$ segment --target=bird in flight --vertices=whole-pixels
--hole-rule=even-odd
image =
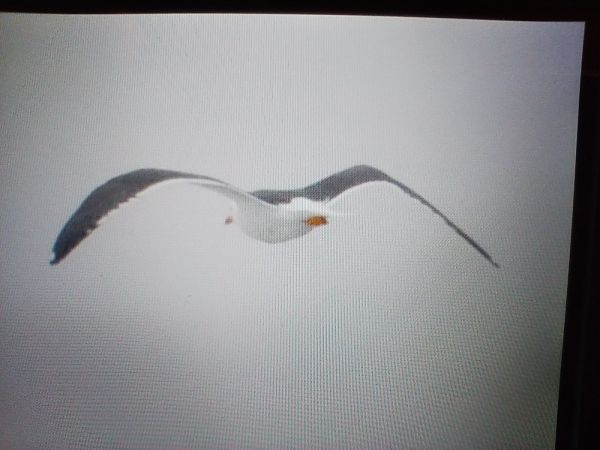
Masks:
[[[263,242],[272,243],[284,242],[304,235],[317,228],[328,224],[331,217],[337,215],[327,208],[332,201],[355,188],[364,186],[368,183],[383,182],[393,185],[431,210],[483,257],[495,267],[500,267],[483,248],[429,201],[402,183],[373,167],[365,165],[357,165],[336,173],[303,188],[287,190],[260,190],[248,192],[220,180],[207,176],[161,169],[140,169],[112,178],[91,192],[62,228],[53,247],[54,256],[50,264],[58,264],[94,230],[108,213],[147,189],[156,185],[174,181],[182,181],[196,184],[221,194],[233,201],[237,208],[235,220],[247,235]],[[224,223],[228,224],[234,221],[234,216],[229,216]]]

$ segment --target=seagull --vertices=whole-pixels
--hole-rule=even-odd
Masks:
[[[279,243],[303,236],[315,229],[328,224],[331,217],[337,215],[329,207],[333,201],[339,199],[341,195],[375,182],[391,184],[422,204],[439,217],[494,267],[500,267],[480,245],[430,202],[407,186],[378,169],[367,165],[357,165],[333,174],[303,188],[287,190],[260,190],[248,192],[218,179],[203,175],[160,169],[139,169],[114,177],[95,189],[86,197],[61,230],[52,249],[54,254],[50,264],[57,265],[90,234],[110,212],[149,188],[175,181],[193,183],[218,193],[233,201],[236,207],[235,220],[248,236],[266,243]],[[229,216],[224,223],[232,223],[235,217]]]

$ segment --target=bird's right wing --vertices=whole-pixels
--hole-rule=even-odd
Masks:
[[[227,183],[211,177],[175,171],[155,169],[139,169],[113,178],[95,189],[88,195],[66,223],[59,234],[53,247],[54,258],[49,262],[56,265],[63,259],[98,226],[100,222],[108,213],[152,186],[169,181],[186,181],[205,186],[221,193],[236,201],[260,201],[249,194]]]

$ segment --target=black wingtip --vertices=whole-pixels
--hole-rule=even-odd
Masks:
[[[50,265],[56,265],[63,259],[61,258],[60,258],[55,255],[51,261],[50,260]]]

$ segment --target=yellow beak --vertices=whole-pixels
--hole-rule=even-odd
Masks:
[[[326,217],[324,216],[312,216],[305,220],[306,224],[312,227],[314,227],[324,225],[328,223]]]

